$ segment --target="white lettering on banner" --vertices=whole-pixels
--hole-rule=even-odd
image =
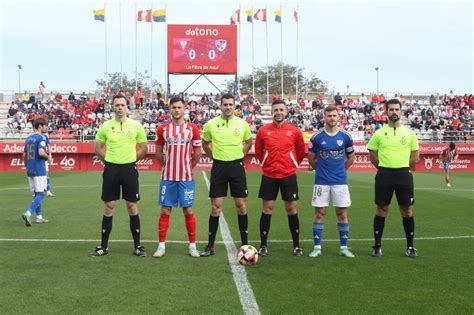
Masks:
[[[94,155],[93,158],[93,163],[92,163],[94,167],[96,164],[99,164],[103,166],[104,166],[103,162],[98,159],[97,156]]]
[[[23,151],[24,147],[20,145],[16,144],[10,144],[12,145],[6,144],[3,150],[4,153],[23,153]]]
[[[355,153],[368,153],[367,146],[365,145],[353,145]]]
[[[149,143],[148,142],[147,147],[148,154],[152,154],[156,153],[156,145],[153,143]]]
[[[153,164],[153,160],[151,159],[142,159],[137,162],[136,161],[136,165],[142,166],[149,165],[147,166],[152,166]]]
[[[24,164],[21,158],[12,158],[11,161],[10,166],[24,166]]]
[[[54,157],[51,159],[51,162],[49,162],[50,167],[51,166],[55,166],[59,164],[55,162],[55,158]]]
[[[212,163],[212,159],[206,156],[204,156],[200,158],[199,163],[202,164],[210,164]]]
[[[77,153],[78,149],[79,148],[75,145],[64,145],[52,144],[51,147],[51,152],[54,153]]]
[[[218,36],[219,34],[219,33],[218,29],[202,28],[196,27],[195,29],[191,29],[191,28],[186,30],[185,33],[188,36]]]
[[[368,155],[356,155],[355,161],[353,162],[358,163],[370,163],[370,161]]]
[[[73,168],[75,164],[75,159],[71,157],[71,158],[66,157],[68,156],[64,156],[60,163],[60,165],[64,167],[65,168]]]

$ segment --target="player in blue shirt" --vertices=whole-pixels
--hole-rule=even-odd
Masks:
[[[47,152],[47,144],[42,135],[48,131],[48,124],[46,120],[42,118],[37,118],[33,124],[35,132],[26,139],[24,149],[23,158],[27,173],[30,189],[30,190],[34,192],[34,197],[29,207],[22,216],[23,221],[24,220],[27,227],[31,227],[31,214],[36,211],[37,222],[41,223],[45,223],[48,221],[42,217],[42,202],[44,198],[47,187],[47,180],[46,161],[48,160],[49,156]]]
[[[321,244],[324,225],[324,220],[329,204],[330,195],[332,195],[332,200],[336,211],[340,241],[340,255],[346,257],[352,258],[356,256],[347,248],[348,240],[349,227],[347,215],[347,209],[351,204],[350,194],[347,183],[347,169],[353,164],[355,157],[352,138],[348,132],[342,130],[338,128],[339,116],[336,106],[330,105],[324,109],[324,116],[325,124],[324,128],[315,133],[310,140],[308,148],[308,162],[316,171],[315,182],[313,193],[312,204],[315,208],[314,223],[313,221],[314,250],[310,253],[309,257],[317,257],[322,255]]]

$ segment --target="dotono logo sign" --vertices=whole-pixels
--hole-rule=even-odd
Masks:
[[[188,36],[218,36],[219,34],[219,30],[216,28],[201,28],[198,27],[194,28],[190,28],[185,31],[185,34]]]

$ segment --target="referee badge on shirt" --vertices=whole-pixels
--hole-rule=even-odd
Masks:
[[[407,144],[407,140],[404,138],[406,137],[402,137],[400,140],[400,142],[402,145],[406,145]]]
[[[234,133],[235,136],[239,136],[240,134],[240,130],[237,128],[235,128]]]

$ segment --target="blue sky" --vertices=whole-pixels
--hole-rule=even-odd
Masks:
[[[315,73],[336,91],[345,92],[348,84],[351,92],[370,92],[376,89],[376,67],[380,68],[380,90],[386,92],[436,92],[445,93],[452,89],[457,93],[474,93],[473,46],[474,6],[471,1],[420,2],[402,1],[331,1],[252,2],[218,1],[210,2],[170,1],[167,5],[167,21],[171,24],[229,24],[229,18],[240,5],[242,10],[240,70],[243,75],[251,71],[251,24],[246,22],[244,11],[252,7],[256,10],[268,5],[269,65],[280,61],[280,24],[273,21],[273,10],[283,7],[283,59],[285,63],[296,64],[296,25],[292,17],[294,8],[299,7],[299,66],[304,67],[307,74]],[[0,4],[1,16],[0,90],[18,90],[18,64],[22,64],[21,77],[22,90],[36,90],[40,81],[44,81],[47,90],[91,90],[95,88],[94,80],[103,77],[105,72],[104,23],[94,21],[92,10],[103,8],[105,1],[2,0]],[[122,1],[122,69],[130,77],[134,77],[135,65],[135,1]],[[107,1],[108,72],[120,71],[119,46],[119,1]],[[166,36],[164,23],[153,23],[153,77],[162,83],[165,79],[165,60]],[[138,23],[138,71],[149,70],[151,41],[149,23]],[[265,43],[265,23],[255,22],[254,28],[255,44],[255,67],[266,66]],[[179,91],[191,83],[194,77],[173,77],[171,81],[172,90]],[[165,2],[138,1],[137,9],[164,8]],[[189,90],[199,93],[213,89],[203,80]],[[210,77],[221,84],[226,77]]]

